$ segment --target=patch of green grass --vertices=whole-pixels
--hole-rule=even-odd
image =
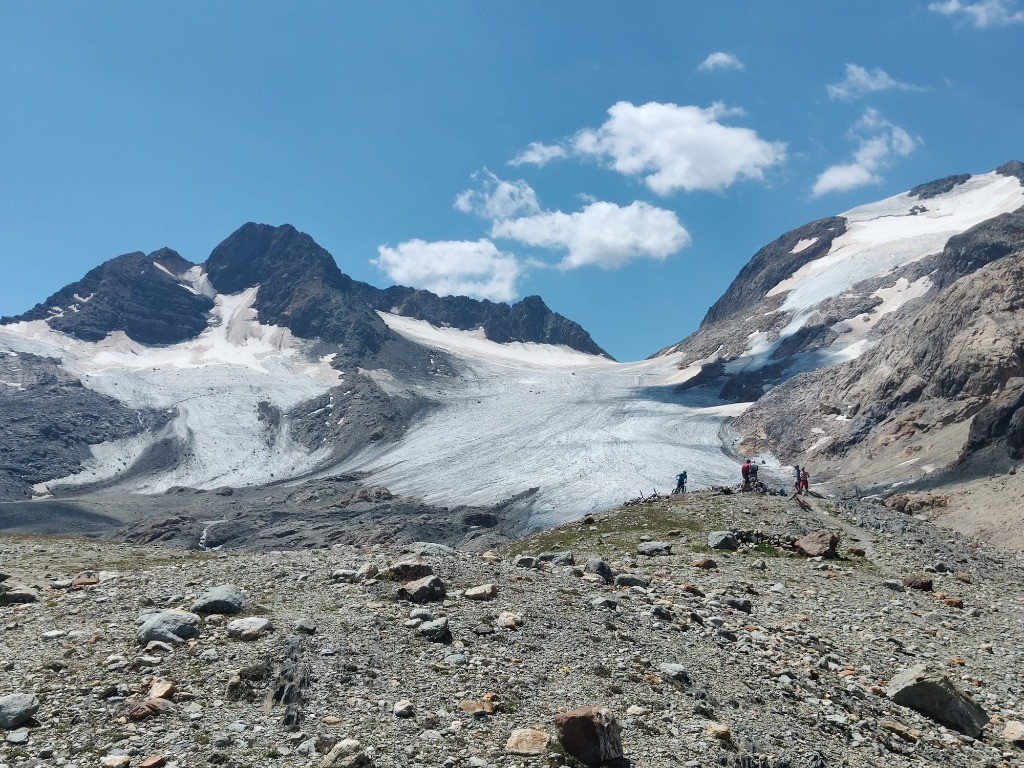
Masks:
[[[777,548],[767,543],[760,543],[754,549],[755,551],[765,557],[770,557],[774,558],[781,557],[781,554]]]

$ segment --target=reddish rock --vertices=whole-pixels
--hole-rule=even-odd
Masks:
[[[127,713],[128,720],[142,720],[157,715],[173,712],[175,708],[174,704],[166,699],[154,698],[149,698],[136,703],[130,707]]]
[[[836,558],[836,547],[840,538],[833,532],[826,530],[820,530],[807,534],[795,542],[795,547],[808,557],[817,557]]]
[[[717,569],[717,563],[713,560],[709,558],[700,558],[693,561],[691,566],[702,569]]]
[[[619,725],[611,711],[606,708],[587,707],[555,715],[555,722],[558,739],[566,753],[588,765],[597,765],[608,761],[621,759],[623,755]]]
[[[850,547],[848,550],[849,555],[853,557],[860,557],[862,558],[866,556],[866,552],[864,549],[856,547]]]
[[[161,768],[167,764],[167,757],[160,755],[155,755],[146,758],[138,764],[138,768]]]
[[[446,589],[442,581],[437,576],[429,576],[407,583],[398,590],[399,596],[412,602],[419,603],[442,600],[446,594]]]
[[[913,574],[904,577],[902,581],[906,588],[924,591],[931,591],[933,587],[932,579]]]

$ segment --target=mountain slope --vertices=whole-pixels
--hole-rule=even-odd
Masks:
[[[734,423],[743,436],[742,451],[769,452],[783,460],[809,466],[814,475],[841,490],[884,493],[917,488],[940,494],[944,485],[982,479],[1015,469],[1024,445],[1024,164],[1013,161],[986,175],[949,177],[810,226],[830,234],[828,251],[794,269],[793,253],[781,254],[792,242],[807,243],[801,229],[784,236],[753,258],[695,335],[673,347],[694,374],[683,386],[714,385],[723,397],[754,402]],[[957,516],[956,503],[944,498],[950,520]]]
[[[27,498],[33,486],[46,485],[38,492],[67,494],[104,488],[157,493],[178,485],[213,486],[277,483],[328,470],[372,445],[394,443],[419,415],[437,406],[439,392],[456,388],[460,375],[446,352],[394,331],[382,318],[382,308],[514,344],[545,344],[585,350],[586,355],[608,357],[578,325],[550,311],[538,296],[511,306],[400,288],[380,290],[344,275],[328,252],[295,228],[248,223],[220,243],[203,265],[194,265],[167,249],[146,256],[136,252],[109,261],[27,313],[0,321],[0,348],[25,368],[37,357],[51,360],[69,385],[51,396],[49,407],[78,413],[72,392],[96,393],[98,403],[114,403],[138,428],[97,431],[76,417],[65,420],[59,430],[29,430],[30,438],[11,443],[2,497]],[[51,442],[77,447],[63,451],[67,459],[49,464],[32,459],[52,452]],[[20,411],[31,409],[32,396],[12,389],[7,395],[20,398]]]

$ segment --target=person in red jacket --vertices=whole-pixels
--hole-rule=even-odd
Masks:
[[[748,489],[750,486],[750,476],[751,464],[748,458],[744,463],[741,468],[741,473],[743,480],[743,485],[744,489]]]

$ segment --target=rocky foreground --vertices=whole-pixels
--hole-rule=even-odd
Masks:
[[[435,545],[371,546],[258,553],[178,550],[61,538],[0,536],[0,754],[0,767],[70,766],[543,766],[595,764],[645,766],[1023,766],[1022,560],[880,506],[839,507],[813,498],[806,509],[783,497],[707,492],[638,504],[559,528],[482,555]],[[598,707],[573,721],[556,715],[582,707]]]

